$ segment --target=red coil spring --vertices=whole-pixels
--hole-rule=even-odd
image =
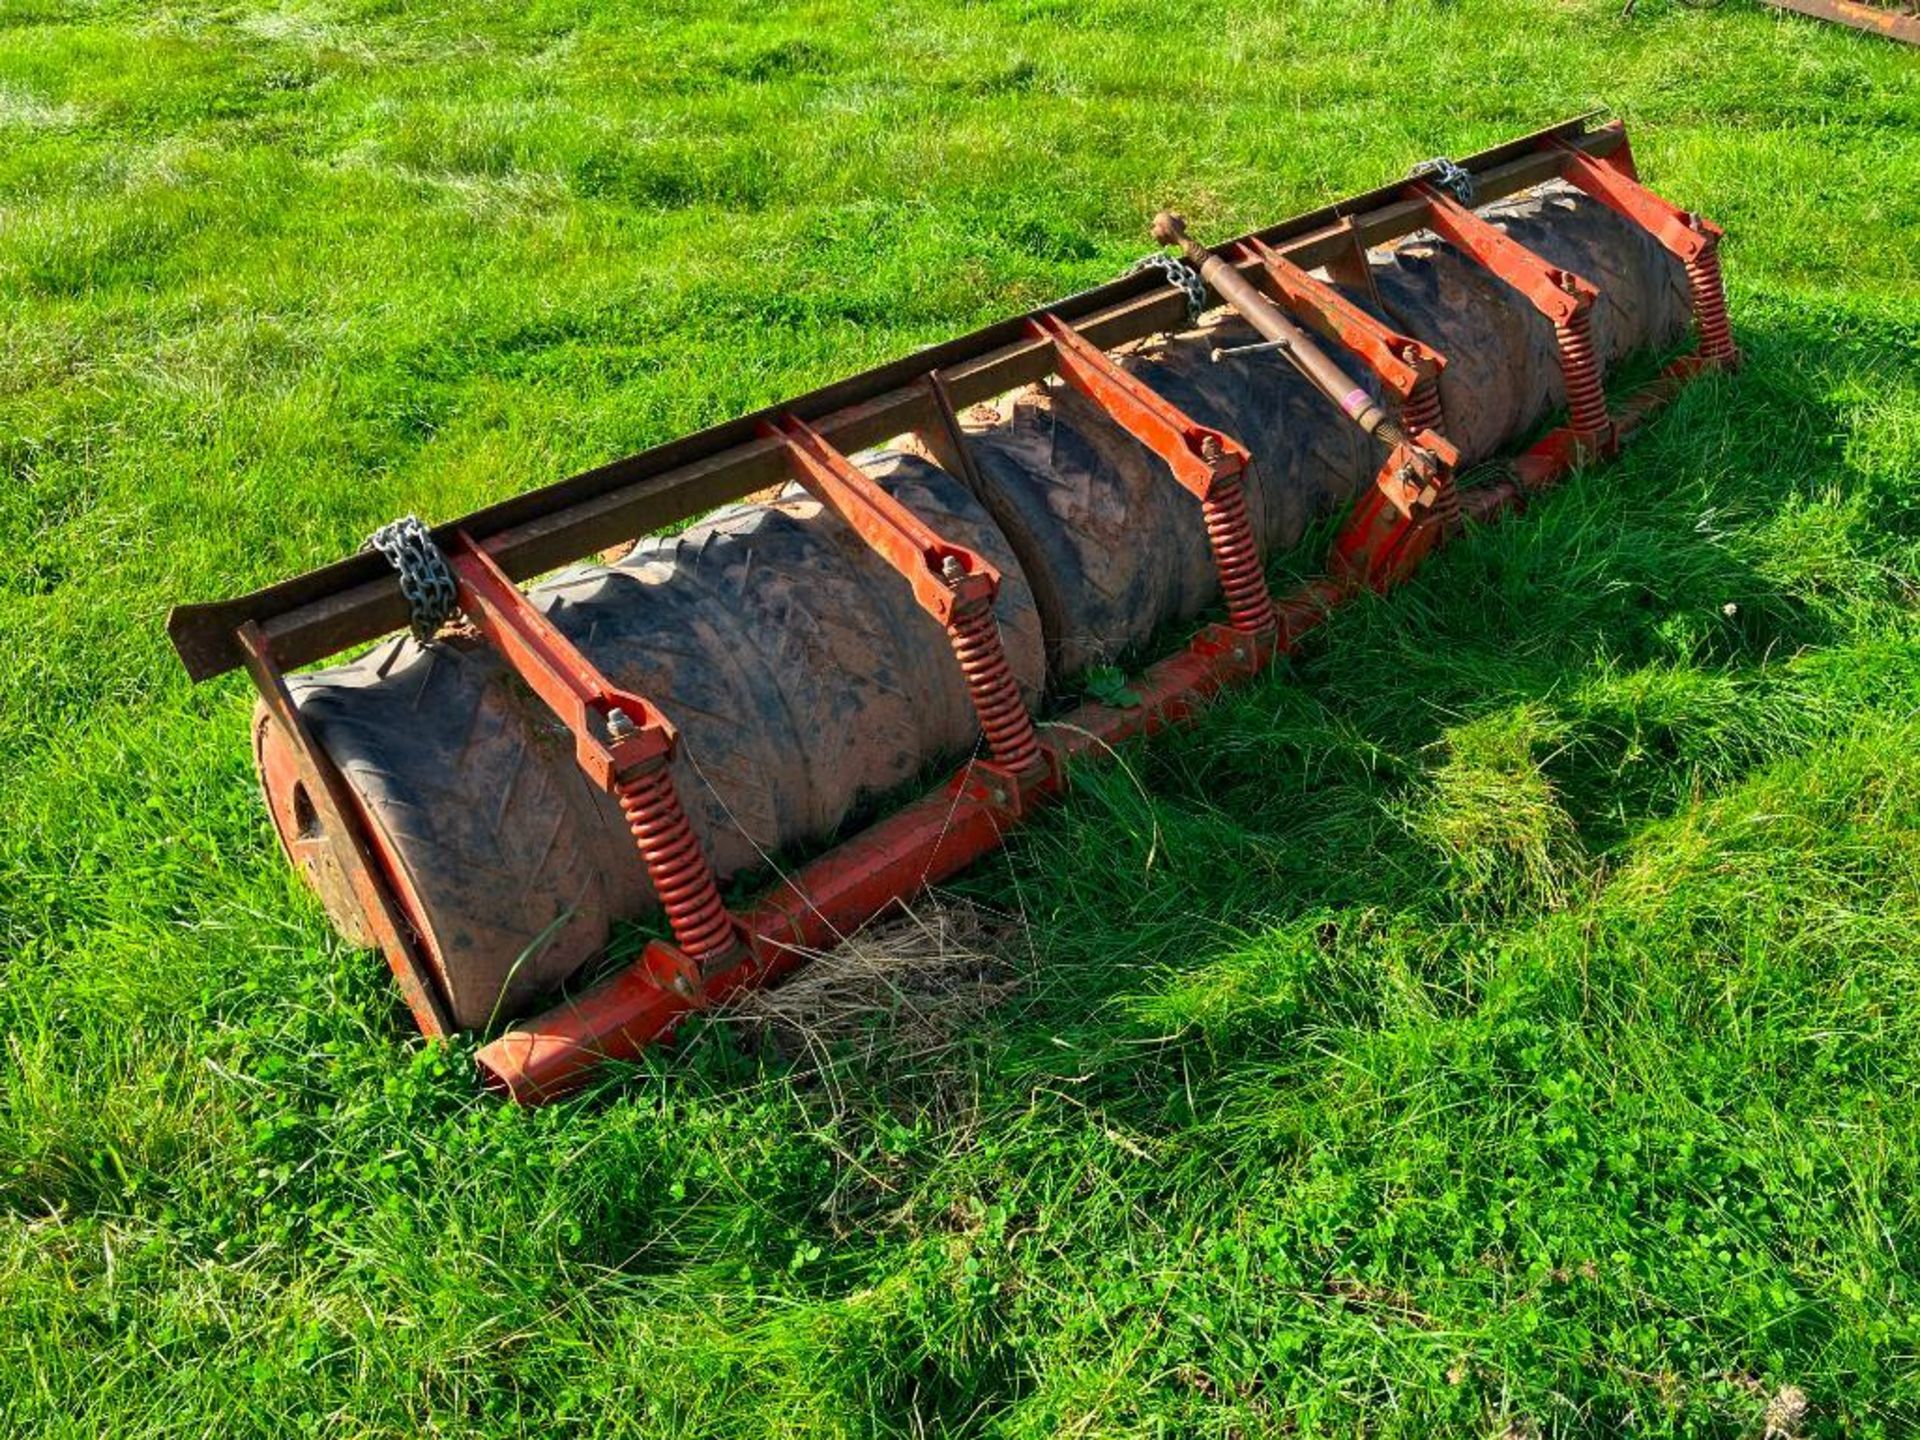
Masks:
[[[1717,246],[1710,245],[1686,266],[1699,338],[1699,353],[1704,358],[1718,362],[1730,362],[1738,356],[1732,337]]]
[[[1576,433],[1589,434],[1606,430],[1609,422],[1599,363],[1592,344],[1590,311],[1582,310],[1566,322],[1555,326],[1563,374],[1566,386],[1571,427]]]
[[[1202,511],[1232,628],[1245,633],[1258,633],[1276,626],[1277,619],[1256,544],[1242,483],[1237,477],[1217,479],[1210,494],[1202,503]]]
[[[1429,374],[1417,381],[1401,407],[1401,421],[1403,428],[1413,437],[1423,430],[1438,430],[1442,422],[1441,404],[1436,379]]]
[[[702,964],[731,950],[738,943],[732,921],[720,895],[715,876],[681,807],[668,767],[663,763],[643,773],[616,782],[615,793],[678,945],[691,958]]]
[[[1443,528],[1452,529],[1459,521],[1462,514],[1460,492],[1456,477],[1449,475],[1440,487],[1433,512]]]
[[[1019,693],[1001,643],[991,605],[981,604],[951,616],[949,637],[994,760],[1016,773],[1024,772],[1042,757],[1035,727]]]

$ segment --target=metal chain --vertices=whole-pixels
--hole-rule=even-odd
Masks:
[[[1178,259],[1156,251],[1137,260],[1127,273],[1132,274],[1147,270],[1158,270],[1170,285],[1183,291],[1187,300],[1190,322],[1197,326],[1206,308],[1206,287],[1200,276],[1194,269]]]
[[[1420,163],[1409,172],[1410,178],[1430,180],[1437,186],[1451,192],[1463,206],[1471,206],[1474,201],[1475,189],[1472,173],[1442,155]]]
[[[398,572],[400,588],[409,606],[412,633],[422,644],[429,642],[455,610],[458,598],[457,586],[446,559],[419,518],[409,514],[376,530],[362,547],[379,552]]]

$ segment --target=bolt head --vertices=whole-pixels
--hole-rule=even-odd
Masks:
[[[607,720],[608,733],[616,741],[621,741],[631,737],[636,731],[637,727],[631,718],[623,709],[616,707],[608,711]]]

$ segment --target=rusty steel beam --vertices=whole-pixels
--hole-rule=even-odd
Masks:
[[[437,525],[431,533],[444,547],[463,531],[511,578],[520,582],[622,541],[698,515],[789,477],[783,443],[764,434],[765,424],[789,413],[808,423],[839,451],[852,453],[906,433],[941,428],[943,407],[963,407],[1037,381],[1052,373],[1053,345],[1031,337],[1030,322],[1046,312],[1059,316],[1095,345],[1107,350],[1185,324],[1184,298],[1152,273],[1136,273],[806,394]],[[283,668],[297,668],[405,626],[408,612],[392,568],[377,554],[361,553],[236,599],[175,607],[167,619],[168,634],[191,678],[206,681],[245,663],[238,635],[243,625],[256,624]],[[1229,243],[1263,242],[1303,269],[1347,260],[1359,245],[1383,244],[1424,226],[1427,209],[1399,181],[1282,222]],[[1555,178],[1563,162],[1545,143],[1558,138],[1597,158],[1609,157],[1625,140],[1617,122],[1591,129],[1583,115],[1463,159],[1483,203]],[[923,383],[935,371],[943,381],[944,397]],[[1247,258],[1237,268],[1254,274],[1261,262]]]
[[[1849,0],[1764,0],[1775,7],[1875,34],[1920,47],[1920,10],[1910,4],[1903,5],[1865,4]]]

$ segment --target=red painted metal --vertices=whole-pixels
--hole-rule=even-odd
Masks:
[[[1437,380],[1445,365],[1444,357],[1414,338],[1400,334],[1348,299],[1337,288],[1319,279],[1256,236],[1227,247],[1224,253],[1231,263],[1258,260],[1281,304],[1330,340],[1342,346],[1368,366],[1388,391],[1408,407],[1423,388],[1432,396],[1433,418],[1402,416],[1410,430],[1438,428]]]
[[[1408,194],[1426,203],[1428,223],[1434,230],[1525,297],[1554,327],[1567,394],[1572,429],[1594,450],[1609,453],[1614,445],[1599,364],[1591,339],[1591,308],[1600,291],[1587,280],[1543,259],[1433,185],[1419,180],[1408,185]]]
[[[1123,368],[1057,316],[1048,314],[1029,321],[1032,334],[1054,344],[1058,373],[1167,464],[1176,481],[1199,499],[1231,626],[1249,636],[1273,630],[1276,620],[1245,498],[1243,477],[1251,456],[1235,438],[1191,419]]]
[[[997,569],[970,548],[946,541],[801,420],[789,414],[763,426],[763,434],[782,441],[795,479],[822,503],[846,521],[876,553],[909,582],[918,603],[942,625],[949,625],[956,610],[970,603],[993,601],[1001,582]],[[958,578],[949,578],[952,568],[958,568]]]
[[[869,546],[909,582],[920,605],[945,627],[994,760],[1012,773],[1025,773],[1044,762],[1038,737],[1004,653],[993,612],[1002,577],[977,551],[945,540],[796,416],[789,415],[767,426],[767,433],[784,441],[798,482],[851,526]]]
[[[1763,0],[1767,4],[1814,18],[1831,22],[1920,47],[1920,6],[1910,3],[1858,3],[1854,0]]]
[[[1534,255],[1442,193],[1420,184],[1376,194],[1364,228],[1327,211],[1323,231],[1266,231],[1310,264],[1344,236],[1348,249],[1425,222],[1528,297],[1557,326],[1567,371],[1571,423],[1545,437],[1494,479],[1461,493],[1451,480],[1456,457],[1425,408],[1441,357],[1408,354],[1393,333],[1254,236],[1234,251],[1263,268],[1284,302],[1366,360],[1401,402],[1404,436],[1336,542],[1329,573],[1275,604],[1265,585],[1239,485],[1248,456],[1232,438],[1191,421],[1117,366],[1092,339],[1051,312],[952,346],[911,366],[897,366],[811,397],[820,427],[859,436],[894,414],[931,415],[930,438],[965,475],[972,473],[939,366],[957,367],[956,387],[998,387],[1042,339],[1052,367],[1167,462],[1179,482],[1202,500],[1232,616],[1136,679],[1137,706],[1083,705],[1042,742],[990,644],[993,569],[971,551],[943,543],[808,425],[778,410],[744,428],[726,485],[740,484],[778,457],[906,576],[923,604],[947,623],[997,762],[970,764],[945,785],[798,870],[741,917],[728,914],[671,787],[672,725],[643,698],[616,690],[514,586],[506,564],[536,569],[601,524],[592,495],[556,519],[527,498],[500,526],[500,561],[458,525],[440,530],[468,617],[574,733],[582,767],[621,798],[680,945],[650,944],[639,960],[601,985],[494,1039],[478,1055],[488,1080],[519,1100],[536,1101],[576,1088],[602,1059],[630,1057],[671,1032],[681,1017],[778,977],[915,891],[948,878],[1001,844],[1007,828],[1065,789],[1065,763],[1198,715],[1219,690],[1258,673],[1362,588],[1385,588],[1404,578],[1464,514],[1483,521],[1516,507],[1638,426],[1695,375],[1735,363],[1717,262],[1718,229],[1639,188],[1623,134],[1560,127],[1489,153],[1505,171],[1537,184],[1548,150],[1574,183],[1674,247],[1699,243],[1689,259],[1700,347],[1608,415],[1597,366],[1580,345],[1595,288]],[[263,624],[247,617],[230,631],[324,823],[351,840],[349,878],[370,938],[380,945],[424,1034],[450,1030],[425,957],[406,919],[406,881],[383,863],[369,826],[292,702]],[[304,658],[364,626],[387,602],[314,581],[259,600]],[[1073,311],[1077,321],[1114,344],[1159,301],[1133,297],[1113,311]],[[196,641],[181,650],[197,674],[218,672],[221,657]],[[176,636],[191,638],[241,611],[186,615]],[[393,582],[341,569],[341,575],[384,596]],[[1041,763],[1005,764],[1025,733]],[[634,502],[607,491],[605,527]],[[884,387],[897,381],[925,395],[910,406]],[[562,539],[532,533],[551,520]],[[1013,706],[983,704],[982,689]]]
[[[522,581],[758,491],[786,475],[775,446],[757,434],[760,421],[784,413],[800,414],[843,450],[861,449],[923,426],[932,400],[924,378],[936,371],[959,408],[1029,384],[1047,373],[1051,349],[1027,338],[1026,318],[1013,317],[720,425],[508,499],[432,528],[442,547],[462,529],[481,542],[509,577]],[[196,683],[242,665],[236,635],[249,619],[261,625],[283,667],[302,667],[404,627],[408,613],[394,570],[378,555],[362,552],[249,594],[172,608],[166,624],[177,654]],[[1304,267],[1327,266],[1340,282],[1369,287],[1365,248],[1402,237],[1421,226],[1423,207],[1408,201],[1400,181],[1287,218],[1256,233]],[[1624,126],[1581,115],[1458,159],[1488,200],[1518,193],[1557,175],[1558,161],[1539,146],[1557,136],[1596,156],[1608,156],[1627,142]],[[1140,271],[1046,307],[1107,348],[1166,329],[1181,314],[1182,299],[1154,276]]]
[[[1205,500],[1223,481],[1243,474],[1252,457],[1235,438],[1193,420],[1120,366],[1058,316],[1047,314],[1028,321],[1029,333],[1054,345],[1056,371],[1169,466],[1175,479],[1198,499]]]
[[[1334,540],[1329,571],[1338,580],[1381,592],[1408,576],[1458,522],[1460,512],[1455,473],[1459,458],[1457,449],[1435,431],[1425,429],[1392,451],[1372,487],[1357,499],[1353,512]]]
[[[714,872],[686,817],[668,767],[678,739],[669,720],[646,698],[617,688],[530,602],[478,544],[461,532],[446,559],[457,583],[460,608],[527,685],[573,734],[578,764],[594,782],[617,797],[661,907],[687,960],[705,972],[730,963],[741,947],[737,926],[722,901]]]
[[[1718,251],[1724,231],[1705,217],[1678,208],[1637,182],[1630,148],[1625,144],[1603,163],[1558,140],[1542,146],[1562,156],[1564,178],[1596,200],[1635,223],[1683,263],[1688,276],[1701,356],[1730,369],[1738,365],[1740,356],[1731,336]]]
[[[1412,570],[1459,518],[1454,476],[1459,453],[1427,423],[1410,434],[1380,419],[1378,409],[1331,358],[1312,351],[1309,339],[1238,273],[1237,264],[1249,259],[1262,263],[1286,307],[1300,313],[1375,370],[1385,386],[1406,401],[1426,387],[1417,413],[1438,416],[1438,355],[1394,332],[1258,240],[1236,242],[1223,254],[1209,250],[1188,232],[1183,218],[1163,211],[1152,222],[1156,239],[1177,245],[1253,328],[1282,344],[1308,379],[1374,436],[1391,444],[1390,455],[1335,541],[1329,567],[1337,583],[1383,589]]]

